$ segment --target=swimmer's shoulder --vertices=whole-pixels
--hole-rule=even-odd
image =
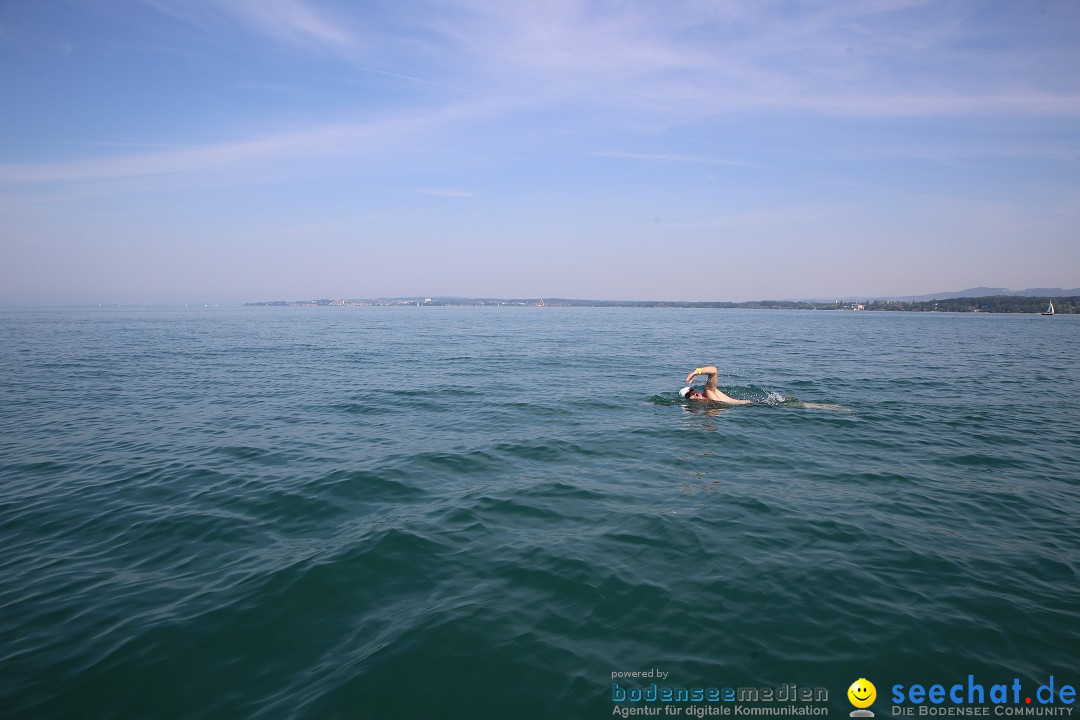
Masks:
[[[729,406],[752,404],[751,401],[733,398],[718,390],[710,392],[706,394],[711,396],[707,398],[711,402]]]

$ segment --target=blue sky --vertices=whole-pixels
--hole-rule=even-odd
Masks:
[[[2,0],[0,9],[0,304],[143,303],[415,295],[530,296],[612,299],[726,300],[920,293],[977,286],[1080,287],[1080,2],[1061,1],[629,2],[544,1],[348,2],[313,0]]]

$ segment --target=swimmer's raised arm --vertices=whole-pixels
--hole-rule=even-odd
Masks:
[[[686,383],[690,384],[697,375],[707,375],[707,380],[706,387],[717,388],[717,381],[718,369],[714,366],[704,366],[695,369],[688,374],[686,378]]]

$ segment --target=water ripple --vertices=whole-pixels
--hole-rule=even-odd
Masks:
[[[1080,492],[1078,338],[1072,318],[1048,324],[1015,317],[758,312],[364,308],[314,310],[252,308],[214,311],[25,311],[0,313],[0,542],[0,705],[13,717],[551,717],[608,717],[611,671],[659,666],[680,684],[760,685],[790,682],[830,688],[832,712],[848,712],[841,693],[854,676],[894,679],[1069,676],[1077,647],[1080,527],[1073,521]],[[687,405],[675,395],[686,369],[704,361],[722,365],[721,387],[754,405],[725,409]],[[401,367],[425,370],[403,381]]]

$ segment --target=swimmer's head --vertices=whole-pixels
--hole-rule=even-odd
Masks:
[[[688,400],[698,398],[703,396],[691,387],[688,386],[681,389],[679,393],[680,398]]]

